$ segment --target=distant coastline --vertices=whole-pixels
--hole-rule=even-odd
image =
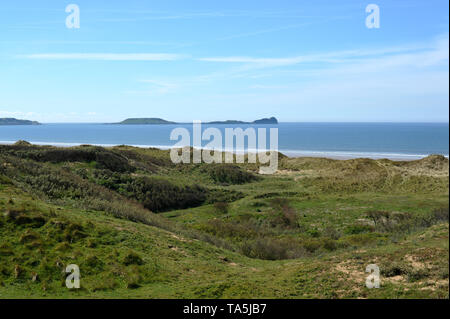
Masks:
[[[25,120],[13,118],[0,118],[0,125],[40,125],[42,124],[36,121]]]
[[[129,118],[117,123],[112,124],[125,125],[155,125],[176,124],[191,124],[189,123],[185,123],[169,121],[164,119],[158,118]],[[264,118],[252,121],[253,122],[248,122],[237,120],[214,121],[210,122],[206,122],[203,124],[217,124],[222,125],[227,124],[231,125],[242,124],[278,124],[278,120],[274,117]]]
[[[409,161],[418,160],[433,155],[441,155],[449,159],[449,154],[404,154],[400,153],[378,152],[337,151],[326,151],[304,150],[299,150],[279,149],[278,151],[284,155],[291,158],[302,157],[327,158],[330,159],[344,160],[361,158],[380,159],[388,159],[394,161]],[[124,145],[125,144],[93,143],[89,143],[75,142],[71,143],[59,142],[51,142],[27,141],[25,142],[29,144],[43,146],[68,147],[74,147],[82,145],[89,145],[103,147],[115,147]],[[152,145],[130,144],[126,144],[126,146],[141,148],[153,148],[163,150],[170,150],[174,145]],[[12,145],[20,142],[23,143],[26,141],[0,141],[0,145]],[[256,151],[250,150],[244,153],[251,153]],[[225,150],[225,152],[231,152],[231,150]],[[235,151],[234,151],[234,153],[240,153]]]
[[[355,158],[387,158],[395,160],[402,160],[419,159],[432,154],[440,154],[448,157],[448,123],[397,123],[281,123],[276,126],[279,133],[279,139],[278,150],[289,157],[321,157],[342,159]],[[64,146],[73,146],[83,144],[87,144],[103,146],[128,145],[146,148],[152,147],[162,149],[171,148],[177,142],[170,139],[171,131],[176,127],[181,127],[192,133],[192,123],[165,125],[106,125],[102,123],[47,123],[43,125],[21,125],[0,126],[0,144],[12,144],[19,140],[29,141],[34,144]],[[227,128],[236,128],[242,125],[217,125],[217,129],[224,133]],[[208,142],[204,140],[203,147]]]
[[[171,124],[178,124],[175,122],[169,121],[159,118],[129,118],[117,123],[113,123],[113,124],[126,125],[152,125]]]

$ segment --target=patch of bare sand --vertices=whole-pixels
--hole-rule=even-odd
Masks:
[[[191,240],[186,239],[177,235],[173,233],[170,233],[171,237],[172,237],[182,242],[191,242]]]
[[[417,256],[409,255],[405,255],[404,259],[415,269],[423,269],[427,268],[427,267],[426,263],[418,261],[418,257]]]
[[[340,272],[346,274],[348,278],[349,279],[358,283],[364,284],[366,279],[367,275],[364,271],[365,269],[361,268],[360,264],[356,265],[352,264],[351,261],[345,261],[336,265],[335,269]]]

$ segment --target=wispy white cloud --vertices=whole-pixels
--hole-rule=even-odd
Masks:
[[[133,45],[156,46],[164,46],[181,47],[192,46],[194,43],[182,42],[175,42],[141,41],[127,41],[123,40],[105,41],[100,40],[96,41],[78,40],[44,40],[28,41],[20,40],[22,41],[14,40],[10,40],[6,41],[0,40],[0,44],[16,44],[39,45],[46,45],[61,44],[68,45],[66,44],[89,45],[93,44],[98,45],[108,45],[112,44],[127,45]]]
[[[448,64],[449,56],[449,41],[448,34],[437,37],[434,41],[426,43],[419,43],[402,46],[368,49],[358,49],[302,55],[290,57],[268,58],[241,56],[213,57],[207,57],[196,59],[199,61],[232,64],[232,68],[200,77],[204,79],[211,79],[223,77],[238,77],[243,76],[256,78],[259,76],[254,72],[261,69],[268,69],[272,68],[274,73],[279,72],[280,68],[285,67],[292,67],[285,72],[296,73],[301,76],[311,76],[330,75],[334,72],[334,75],[353,73],[361,75],[365,72],[378,72],[382,70],[404,67],[421,68]]]
[[[406,46],[404,47],[396,47],[376,49],[347,50],[343,51],[332,52],[279,58],[264,58],[239,56],[217,57],[213,57],[199,58],[198,61],[231,63],[237,63],[256,64],[269,67],[278,66],[291,65],[308,62],[309,63],[314,62],[337,63],[349,61],[351,59],[375,57],[393,54],[412,52],[423,52],[427,48],[416,46]],[[439,44],[440,50],[445,46],[445,41],[441,41]],[[431,49],[433,54],[436,52],[435,47],[427,49]],[[439,58],[440,54],[442,57],[442,51],[434,58]]]
[[[249,11],[225,11],[183,12],[163,11],[141,10],[130,11],[102,10],[101,14],[106,12],[111,13],[116,13],[122,15],[119,17],[108,17],[97,20],[103,22],[130,22],[141,21],[164,20],[181,20],[205,18],[286,18],[298,19],[309,18],[324,18],[322,16],[307,14],[302,11],[255,11],[257,10]],[[124,17],[124,15],[133,15],[130,17]]]
[[[21,55],[17,57],[22,58],[30,59],[51,60],[92,60],[115,61],[170,61],[179,60],[185,58],[185,56],[177,54],[155,53],[45,53],[43,54],[37,54]]]

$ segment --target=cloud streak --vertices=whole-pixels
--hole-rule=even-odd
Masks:
[[[448,64],[449,57],[448,42],[449,41],[448,34],[440,36],[430,43],[371,49],[360,49],[329,52],[289,57],[269,58],[242,56],[212,57],[206,57],[197,59],[198,61],[207,62],[230,64],[235,66],[230,70],[220,72],[214,76],[221,75],[233,75],[244,74],[254,70],[285,67],[293,67],[299,65],[303,65],[300,71],[303,75],[313,72],[315,64],[318,73],[328,72],[332,72],[336,66],[345,73],[352,72],[360,74],[365,71],[370,72],[397,67],[404,67],[421,68]]]
[[[18,56],[21,58],[43,60],[81,60],[104,61],[170,61],[179,60],[185,58],[185,56],[177,54],[157,53],[45,53],[43,54],[33,54]]]

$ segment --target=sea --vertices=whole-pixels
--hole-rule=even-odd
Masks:
[[[343,159],[356,158],[386,158],[396,160],[413,160],[422,158],[432,154],[449,155],[449,123],[280,123],[276,125],[214,125],[202,124],[202,130],[211,127],[220,129],[224,140],[226,128],[266,128],[268,142],[270,128],[278,128],[278,150],[288,156],[294,157],[307,156]],[[0,126],[0,144],[12,144],[19,140],[24,140],[33,144],[63,146],[72,146],[86,144],[103,146],[128,145],[146,148],[150,147],[168,149],[174,146],[178,141],[170,139],[171,132],[176,128],[185,128],[190,134],[191,138],[189,143],[192,147],[193,133],[193,124],[135,125],[124,125],[93,123],[50,123],[41,125],[23,126]],[[210,141],[203,141],[203,147]]]

